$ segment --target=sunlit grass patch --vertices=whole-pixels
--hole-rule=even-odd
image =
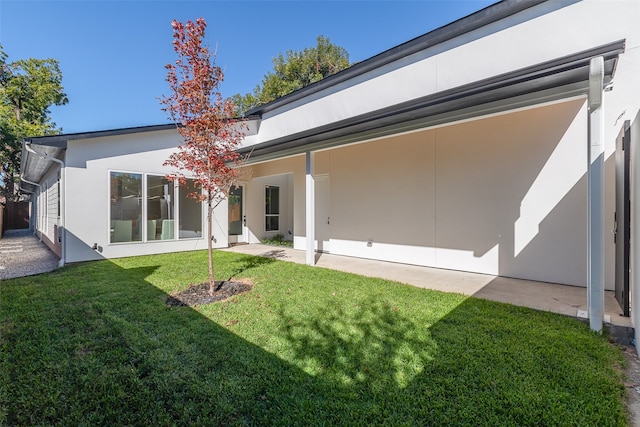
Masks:
[[[626,425],[620,366],[623,360],[619,350],[580,322],[558,315],[329,270],[225,252],[216,252],[217,279],[240,278],[252,282],[253,290],[221,302],[195,307],[168,307],[165,303],[168,294],[207,279],[206,252],[191,252],[76,264],[49,274],[0,283],[0,425],[65,424],[338,425]]]

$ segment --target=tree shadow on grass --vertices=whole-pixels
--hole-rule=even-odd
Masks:
[[[0,424],[15,425],[388,425],[558,425],[574,420],[578,425],[608,425],[616,417],[615,385],[602,378],[597,336],[578,346],[568,338],[566,325],[559,318],[508,307],[495,311],[496,304],[470,298],[431,325],[374,297],[355,303],[331,300],[297,314],[282,306],[275,330],[265,332],[275,344],[269,352],[233,333],[233,326],[226,328],[189,307],[168,308],[164,302],[167,295],[147,280],[159,266],[123,268],[107,260],[68,267],[50,274],[3,282],[0,303]],[[240,262],[239,272],[267,262],[249,256]],[[561,419],[553,418],[555,406],[570,415]],[[585,399],[578,387],[598,390]],[[575,355],[563,347],[575,346]]]
[[[145,280],[159,267],[152,266],[124,269],[107,260],[64,268],[52,274],[3,283],[0,319],[2,340],[0,372],[2,380],[0,424],[17,425],[53,424],[84,425],[225,425],[266,424],[288,418],[273,403],[275,398],[284,398],[281,391],[271,392],[273,382],[284,381],[287,388],[304,389],[309,383],[308,375],[223,328],[190,308],[169,308],[163,303],[167,295]]]
[[[273,263],[277,258],[269,256],[264,256],[238,255],[238,260],[235,261],[233,265],[231,274],[227,280],[231,280],[241,274],[248,270]]]
[[[389,304],[375,299],[367,299],[354,308],[342,301],[327,304],[310,313],[294,316],[281,309],[281,333],[292,349],[292,361],[319,381],[344,409],[340,414],[344,424],[401,425],[566,425],[624,425],[625,417],[617,375],[607,376],[615,362],[614,353],[600,338],[589,334],[581,323],[553,314],[473,298],[469,298],[432,323],[403,315]]]
[[[346,388],[358,388],[360,392],[372,398],[374,394],[387,390],[405,388],[434,356],[437,351],[437,345],[426,329],[402,314],[398,309],[384,302],[371,298],[362,301],[354,307],[341,302],[325,306],[319,311],[303,317],[289,315],[281,308],[282,332],[294,352],[294,358],[300,362],[307,372],[313,372],[324,379]]]
[[[418,366],[429,357],[419,346],[422,341],[410,335],[416,325],[393,311],[393,307],[372,303],[364,305],[349,319],[357,325],[356,331],[327,328],[321,322],[311,325],[324,333],[324,339],[341,338],[327,348],[309,337],[305,340],[312,351],[336,352],[340,365],[326,355],[318,361],[325,366],[321,372],[311,375],[298,359],[291,362],[271,353],[233,333],[233,326],[226,328],[189,307],[166,307],[167,294],[148,281],[162,267],[153,265],[125,268],[106,260],[69,266],[50,274],[5,283],[0,301],[0,334],[2,338],[0,370],[2,381],[0,424],[17,425],[55,424],[72,425],[314,425],[375,424],[397,424],[414,418],[394,396],[401,385],[411,381],[414,373],[395,363],[413,362]],[[237,274],[274,261],[246,256],[234,267]],[[304,334],[302,323],[295,323],[286,331],[300,357],[305,357],[304,345],[295,344],[294,339]],[[338,306],[326,312],[337,323],[341,314]],[[273,330],[270,339],[280,339],[278,331]]]

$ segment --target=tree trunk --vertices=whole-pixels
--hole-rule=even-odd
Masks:
[[[208,236],[208,252],[209,274],[209,294],[213,295],[215,288],[215,280],[214,273],[212,240],[213,240],[212,218],[213,216],[213,208],[211,200],[209,199],[207,207]]]
[[[15,186],[14,179],[15,181],[14,173],[14,169],[12,166],[12,162],[8,166],[4,168],[5,197],[9,201],[18,201],[15,193]]]

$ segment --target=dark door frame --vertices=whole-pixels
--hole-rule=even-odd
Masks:
[[[629,290],[630,270],[630,224],[631,220],[630,207],[630,159],[631,123],[628,119],[624,124],[616,141],[615,161],[616,165],[616,208],[614,216],[614,229],[613,227],[615,250],[615,296],[623,311],[623,316],[630,317],[630,294]]]

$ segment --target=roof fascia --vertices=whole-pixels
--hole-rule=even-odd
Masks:
[[[337,73],[266,104],[254,108],[248,111],[248,115],[262,115],[268,112],[343,82],[349,80],[402,58],[413,54],[455,38],[508,17],[545,2],[549,0],[504,0],[474,13],[383,52]]]
[[[177,124],[168,124],[134,127],[76,133],[74,133],[42,136],[27,138],[29,142],[35,145],[42,145],[65,148],[68,141],[73,140],[95,138],[139,133],[175,129]]]
[[[39,145],[66,148],[68,141],[75,140],[125,135],[138,133],[159,131],[175,129],[182,125],[171,123],[168,124],[154,125],[135,127],[113,129],[85,132],[41,136],[37,137],[26,138],[26,140],[35,145]],[[248,121],[253,121],[260,122],[261,117],[257,115],[249,115],[243,118]]]

